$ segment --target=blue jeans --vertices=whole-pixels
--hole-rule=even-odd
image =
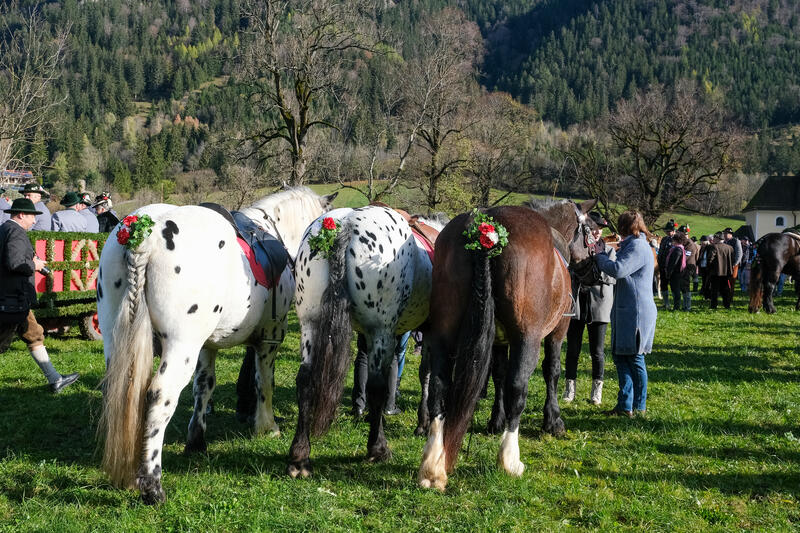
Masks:
[[[645,362],[645,358],[643,354],[633,355],[621,355],[613,354],[613,360],[617,369],[619,384],[619,390],[617,402],[615,409],[623,411],[628,411],[637,410],[642,411],[646,410],[647,386],[647,371]]]

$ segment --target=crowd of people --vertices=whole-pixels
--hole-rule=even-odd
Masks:
[[[33,182],[27,184],[19,191],[22,197],[30,200],[38,213],[35,217],[35,222],[31,230],[104,233],[112,230],[120,220],[113,210],[113,205],[110,195],[104,192],[94,197],[90,194],[85,192],[80,193],[71,191],[66,193],[59,203],[65,208],[52,214],[45,202],[51,195],[38,183]],[[6,197],[0,196],[0,225],[9,219],[10,215],[5,212],[11,205]],[[0,187],[0,195],[6,194],[6,190]]]

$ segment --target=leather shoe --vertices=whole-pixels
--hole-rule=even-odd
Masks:
[[[615,408],[605,412],[606,416],[623,416],[629,418],[633,418],[634,416],[633,412],[631,411],[619,410]]]
[[[55,394],[59,393],[62,390],[66,387],[77,381],[80,376],[80,373],[74,373],[67,375],[63,375],[55,382],[50,384],[51,391]]]
[[[399,414],[402,412],[399,408],[395,406],[395,407],[388,409],[383,410],[384,415],[389,416],[394,416]]]
[[[365,409],[361,407],[353,407],[351,413],[354,419],[359,420],[365,417]]]

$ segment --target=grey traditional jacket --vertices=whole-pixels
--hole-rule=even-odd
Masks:
[[[53,214],[52,219],[52,231],[77,232],[87,232],[86,218],[81,215],[78,211],[68,208]]]
[[[49,210],[46,206],[44,202],[40,201],[35,204],[35,209],[43,214],[35,215],[36,222],[31,229],[33,231],[50,231],[52,222],[51,221],[51,215]]]
[[[614,261],[607,254],[596,254],[596,260],[601,271],[617,279],[611,316],[612,328],[612,349],[614,354],[621,355],[647,354],[651,352],[656,323],[657,310],[653,297],[652,289],[654,265],[653,255],[644,235],[637,236],[627,236],[620,244]]]
[[[91,210],[87,208],[80,211],[79,214],[83,216],[86,220],[86,224],[87,228],[86,231],[95,233],[99,232],[99,223],[96,215]]]
[[[579,320],[589,323],[607,323],[611,321],[611,314],[614,298],[614,286],[616,283],[616,279],[603,272],[601,275],[601,284],[580,288],[578,295],[579,300],[577,313],[573,320]],[[616,259],[616,251],[606,243],[603,249],[611,260]]]

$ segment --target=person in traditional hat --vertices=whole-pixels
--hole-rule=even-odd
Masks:
[[[54,231],[75,232],[87,232],[87,227],[86,218],[79,213],[76,207],[81,201],[79,196],[75,192],[69,191],[60,202],[66,209],[54,213],[52,217],[52,225],[51,229]]]
[[[25,185],[20,192],[24,197],[31,200],[39,213],[36,217],[36,221],[32,229],[36,231],[49,231],[51,228],[51,215],[49,210],[43,201],[43,198],[49,198],[49,194],[42,186],[37,183],[32,182]]]
[[[0,187],[0,224],[4,223],[4,222],[10,218],[9,214],[4,211],[12,206],[8,201],[5,196],[1,196],[6,192],[5,188]]]
[[[16,334],[25,341],[32,356],[48,380],[52,392],[57,393],[78,379],[79,373],[62,375],[54,368],[44,345],[44,330],[37,322],[31,308],[37,299],[34,284],[34,272],[39,271],[45,266],[45,262],[36,257],[30,241],[26,233],[35,225],[36,215],[41,214],[29,198],[17,198],[6,211],[11,217],[0,226],[0,352],[5,351]]]
[[[84,192],[80,194],[80,202],[75,207],[78,212],[86,219],[86,224],[87,228],[86,231],[95,233],[99,232],[99,223],[96,215],[94,211],[91,207],[93,203],[92,198],[90,193]]]
[[[733,274],[733,284],[738,277],[739,266],[743,257],[743,251],[740,240],[734,236],[733,231],[731,227],[726,227],[723,231],[724,242],[732,247],[734,251],[733,263],[734,267]]]
[[[567,337],[565,373],[565,387],[562,400],[568,403],[575,399],[578,360],[582,347],[584,329],[588,330],[589,349],[592,365],[592,384],[589,402],[595,405],[601,405],[604,379],[604,347],[607,327],[611,317],[616,279],[602,272],[599,284],[588,286],[579,285],[573,278],[573,287],[577,287],[578,307],[575,314],[570,321]],[[596,252],[607,254],[610,260],[616,260],[616,251],[602,240],[602,230],[610,225],[600,213],[593,211],[588,214],[599,227],[591,232],[596,242]]]
[[[666,265],[665,263],[669,250],[672,245],[672,240],[678,225],[672,218],[664,226],[665,235],[661,240],[657,254],[657,262],[659,267],[660,279],[660,287],[665,309],[669,309],[669,281],[668,276],[664,274]],[[676,306],[679,295],[673,294],[673,298]]]
[[[691,311],[691,284],[697,270],[697,260],[699,252],[699,246],[691,240],[688,236],[690,229],[688,225],[681,225],[673,238],[673,247],[668,254],[680,254],[682,257],[680,259],[682,267],[675,272],[670,279],[670,285],[674,295],[681,294],[680,310]],[[678,310],[678,298],[674,296],[674,303],[673,310]],[[668,259],[667,262],[668,267],[676,262]]]
[[[106,193],[102,193],[95,198],[95,202],[92,206],[97,214],[97,218],[99,225],[99,231],[102,233],[107,233],[112,231],[119,222],[119,219],[113,211],[113,204],[110,196]]]
[[[719,296],[722,297],[723,306],[728,310],[731,306],[733,294],[733,266],[734,251],[733,247],[724,242],[723,232],[718,232],[714,237],[709,262],[710,288],[710,308],[716,310]]]

